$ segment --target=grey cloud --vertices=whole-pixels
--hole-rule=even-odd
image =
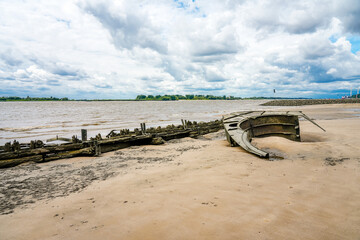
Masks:
[[[231,26],[232,20],[234,20],[230,18],[225,20],[224,20],[211,30],[207,32],[203,32],[202,30],[197,30],[196,34],[190,38],[191,44],[191,52],[192,56],[198,59],[204,58],[207,59],[216,58],[217,56],[226,57],[226,55],[232,55],[236,54],[244,49],[239,42],[237,38],[235,28]]]
[[[349,32],[353,33],[357,33],[360,34],[360,23],[359,19],[360,13],[360,9],[358,9],[358,11],[356,13],[352,14],[349,15],[344,17],[345,26],[348,31]]]
[[[328,27],[333,18],[338,18],[343,24],[345,32],[356,33],[360,33],[360,23],[359,19],[360,13],[360,1],[356,0],[316,0],[290,1],[286,2],[279,0],[265,2],[260,0],[256,3],[263,3],[256,13],[249,15],[249,22],[258,29],[267,29],[271,31],[280,30],[294,34],[313,33],[319,29]]]
[[[151,80],[151,78],[147,76],[144,76],[140,78],[140,80],[147,81]]]
[[[214,67],[212,68],[206,68],[205,73],[205,80],[209,82],[224,82],[228,79],[227,78],[223,76],[223,74],[217,69],[219,68]]]
[[[335,47],[331,44],[329,40],[319,39],[312,39],[307,41],[306,41],[301,45],[300,50],[304,56],[305,59],[315,60],[319,58],[327,57],[333,55],[335,51]]]
[[[54,62],[44,63],[41,61],[40,63],[38,60],[39,65],[43,66],[41,67],[52,73],[59,76],[60,77],[65,77],[70,80],[74,80],[75,81],[83,79],[88,77],[88,76],[84,71],[60,62]]]
[[[144,81],[150,84],[154,82],[161,82],[165,80],[161,78],[160,78],[157,76],[152,77],[148,76],[144,76],[139,79],[143,81]]]
[[[57,80],[47,80],[46,83],[47,85],[54,86],[61,86],[61,83]]]
[[[61,69],[56,69],[51,72],[57,75],[64,76],[77,76],[78,74],[78,72],[73,70]]]
[[[14,80],[16,79],[12,76],[10,76],[2,77],[0,76],[0,79],[3,80]]]
[[[360,22],[359,18],[360,14],[360,1],[356,0],[344,0],[340,1],[336,1],[334,5],[334,9],[336,17],[337,17],[343,22],[345,29],[346,32],[355,33],[360,33]]]
[[[28,77],[24,78],[19,78],[15,79],[17,80],[24,83],[32,83],[34,80]]]
[[[14,66],[18,66],[22,64],[22,61],[18,59],[14,58],[11,56],[4,54],[0,56],[0,57],[7,65]]]
[[[314,33],[317,29],[325,27],[329,25],[332,17],[330,4],[326,4],[326,1],[291,1],[285,2],[280,0],[270,1],[261,1],[256,1],[260,6],[258,10],[252,14],[249,15],[249,23],[258,29],[267,29],[270,31],[281,30],[293,34]]]
[[[87,74],[82,70],[71,66],[62,62],[58,62],[56,58],[51,58],[45,59],[44,57],[40,57],[33,53],[25,54],[17,50],[9,49],[0,54],[0,61],[1,59],[6,63],[0,65],[4,65],[3,66],[2,70],[6,70],[8,78],[14,78],[20,81],[25,82],[29,82],[33,81],[32,72],[27,71],[30,66],[35,66],[39,69],[43,70],[50,74],[54,74],[53,78],[57,79],[64,78],[68,80],[72,80],[77,81],[86,78]]]
[[[0,60],[3,60],[5,64],[12,66],[17,66],[21,65],[23,61],[21,60],[21,56],[19,56],[19,53],[15,53],[13,50],[9,49],[1,53],[0,54]]]
[[[306,82],[313,83],[324,83],[339,82],[345,81],[349,80],[345,77],[337,77],[327,74],[327,68],[321,64],[319,63],[315,63],[311,64],[311,63],[307,65],[309,66],[305,68],[301,66],[292,66],[292,68],[296,69],[305,76]],[[294,82],[291,83],[294,84]]]
[[[146,14],[139,11],[135,13],[128,11],[130,9],[119,9],[118,13],[113,9],[111,9],[111,5],[103,3],[99,3],[94,5],[90,4],[85,4],[83,7],[85,11],[97,18],[102,25],[109,31],[116,47],[131,49],[135,47],[149,48],[161,53],[167,53],[167,45],[161,38],[159,30],[152,26],[151,21]],[[119,11],[124,10],[123,14]]]
[[[224,82],[228,79],[222,78],[214,78],[210,79],[205,79],[209,82]]]
[[[184,80],[184,78],[186,78],[188,74],[188,71],[184,70],[184,64],[185,63],[181,64],[175,59],[170,58],[172,57],[168,57],[164,59],[163,64],[163,70],[172,76],[175,80],[180,81]]]
[[[47,72],[51,74],[54,74],[53,78],[60,79],[64,79],[73,81],[77,81],[82,80],[88,77],[88,75],[84,70],[74,67],[62,62],[58,62],[56,59],[46,60],[33,57],[32,56],[31,61],[40,69],[42,69]]]
[[[204,42],[204,44],[195,45],[194,48],[193,53],[195,57],[211,57],[219,55],[232,54],[233,54],[237,53],[238,49],[236,47],[237,43],[233,45],[227,42],[225,42],[222,44],[211,43],[211,39],[208,43]]]
[[[199,56],[193,56],[191,60],[194,62],[199,63],[211,63],[221,61],[223,61],[230,58],[233,55],[228,54],[224,54],[222,55],[217,55]]]
[[[349,80],[360,80],[360,75],[355,75],[347,77],[344,79]]]
[[[315,19],[307,18],[302,21],[298,21],[294,23],[287,23],[289,24],[284,23],[285,30],[289,32],[290,33],[297,34],[310,33],[314,32],[319,28],[325,25],[323,21],[319,21],[319,19]]]
[[[41,88],[37,88],[37,90],[42,91],[46,91],[50,90],[50,88],[44,87],[39,87]]]
[[[107,84],[102,84],[104,85],[95,85],[93,86],[97,88],[108,89],[112,89],[112,86]]]

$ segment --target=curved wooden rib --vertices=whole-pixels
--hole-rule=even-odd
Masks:
[[[325,131],[325,130],[318,125],[300,111],[292,112],[287,111],[285,112],[261,111],[249,111],[245,112],[232,113],[223,117],[223,122],[227,139],[232,146],[240,146],[245,150],[261,157],[267,158],[269,157],[269,153],[257,148],[251,144],[252,137],[280,136],[294,141],[301,141],[300,136],[300,130],[298,117],[301,116],[310,121]]]

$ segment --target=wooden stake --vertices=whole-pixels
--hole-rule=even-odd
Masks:
[[[87,130],[85,129],[81,129],[81,135],[83,143],[85,141],[87,141]]]

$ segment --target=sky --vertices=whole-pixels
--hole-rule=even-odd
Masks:
[[[60,1],[44,0],[0,0],[0,96],[65,97],[76,99],[130,99],[139,94],[151,95],[178,94],[198,94],[222,96],[251,97],[255,96],[278,97],[336,98],[350,94],[350,88],[355,94],[360,84],[360,0],[354,0],[198,0],[64,0]]]

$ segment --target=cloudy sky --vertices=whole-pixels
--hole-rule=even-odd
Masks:
[[[350,89],[355,93],[360,84],[360,0],[303,0],[299,1],[267,0],[103,0],[94,1],[82,0],[50,1],[46,0],[0,0],[0,96],[49,96],[78,98],[133,98],[139,94],[199,94],[230,95],[242,97],[261,96],[273,96],[274,88],[278,97],[340,97],[349,93]]]

